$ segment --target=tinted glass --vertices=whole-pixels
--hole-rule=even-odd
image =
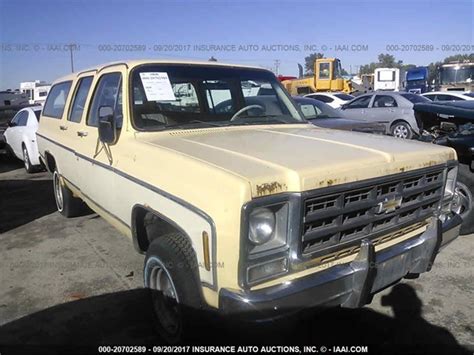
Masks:
[[[44,116],[60,119],[64,111],[65,105],[71,85],[70,81],[67,82],[59,83],[53,86],[50,91],[48,95],[44,106],[43,113]]]
[[[70,112],[68,120],[75,122],[81,122],[82,114],[84,110],[85,104],[91,85],[93,77],[89,76],[90,77],[81,78],[78,84],[75,95]]]
[[[463,101],[466,99],[452,95],[440,94],[438,94],[437,97],[437,101]]]
[[[370,96],[366,96],[358,98],[353,101],[346,106],[346,108],[350,109],[361,108],[367,108],[372,97],[372,96],[368,95]]]
[[[402,93],[401,96],[408,100],[412,103],[429,102],[431,98],[429,99],[423,96],[409,93]]]
[[[104,75],[100,78],[95,90],[90,110],[89,109],[87,125],[98,127],[99,117],[99,108],[102,106],[108,106],[114,109],[116,115],[119,114],[120,124],[122,119],[121,97],[118,96],[121,85],[121,73],[112,73]]]
[[[395,107],[397,107],[397,104],[395,100],[392,96],[384,95],[376,95],[374,99],[373,107],[376,108]]]
[[[35,115],[38,121],[40,120],[41,112],[41,110],[34,110]]]
[[[21,111],[18,120],[18,126],[26,126],[28,121],[28,117],[29,115],[27,111]]]

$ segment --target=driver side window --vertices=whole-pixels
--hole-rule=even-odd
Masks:
[[[90,109],[88,113],[88,119],[87,124],[90,126],[98,127],[99,119],[99,108],[103,106],[108,106],[113,108],[115,117],[117,120],[117,127],[121,127],[122,111],[122,105],[120,92],[121,90],[121,73],[111,73],[109,74],[105,74],[100,78],[95,90]]]
[[[350,103],[346,106],[347,109],[366,108],[367,108],[369,104],[372,97],[373,96],[365,96],[357,99]]]

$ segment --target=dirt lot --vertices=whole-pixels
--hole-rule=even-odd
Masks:
[[[148,291],[141,288],[143,257],[135,252],[130,240],[120,235],[101,218],[93,214],[67,220],[56,213],[50,177],[47,173],[26,174],[19,163],[11,163],[1,159],[0,167],[0,344],[59,344],[74,343],[151,344],[161,342],[153,333]],[[390,288],[375,297],[371,305],[359,310],[332,309],[311,316],[259,326],[256,332],[250,327],[239,329],[239,334],[251,333],[249,342],[264,342],[282,344],[288,341],[312,342],[321,345],[326,341],[357,344],[435,344],[438,351],[444,345],[456,350],[458,343],[474,350],[474,266],[471,259],[474,254],[474,235],[459,238],[439,255],[432,271],[415,280],[405,280],[402,287]],[[224,341],[225,337],[219,338],[214,335],[203,340],[206,344]],[[227,326],[226,335],[238,339]]]

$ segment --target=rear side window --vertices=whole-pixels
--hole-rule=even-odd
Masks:
[[[18,118],[18,122],[17,125],[20,126],[26,126],[28,121],[28,117],[29,115],[27,111],[21,111]]]
[[[38,122],[39,122],[41,114],[41,110],[34,110],[34,112]]]
[[[93,76],[89,76],[87,77],[81,78],[77,85],[77,87],[68,119],[69,121],[79,123],[81,120],[84,109],[85,104],[92,82]]]
[[[98,127],[99,117],[99,108],[103,106],[108,106],[113,108],[118,129],[122,124],[122,109],[121,86],[121,73],[111,73],[109,74],[105,74],[100,78],[95,90],[90,110],[88,114],[88,118],[87,125]]]
[[[47,97],[43,111],[43,115],[46,116],[60,119],[62,116],[64,111],[65,105],[69,92],[71,85],[71,81],[60,83],[53,86],[50,91]]]

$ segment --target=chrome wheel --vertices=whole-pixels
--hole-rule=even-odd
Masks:
[[[404,125],[396,125],[393,130],[393,136],[399,138],[407,139],[409,137],[409,133],[408,128]]]
[[[23,157],[25,169],[28,171],[30,170],[30,163],[28,153],[26,147],[24,147],[23,150]]]
[[[53,185],[55,197],[55,199],[58,211],[62,213],[64,206],[63,197],[63,193],[61,184],[60,177],[57,171],[55,171],[53,175]]]
[[[152,299],[154,310],[158,320],[165,331],[171,334],[175,334],[179,332],[181,325],[179,310],[179,300],[174,283],[168,271],[158,258],[154,258],[152,259],[154,265],[149,273],[148,283],[150,288],[153,290],[152,295]]]
[[[458,181],[456,185],[455,191],[452,204],[452,211],[460,215],[464,219],[468,215],[472,208],[473,201],[473,197],[471,193],[466,185]]]

